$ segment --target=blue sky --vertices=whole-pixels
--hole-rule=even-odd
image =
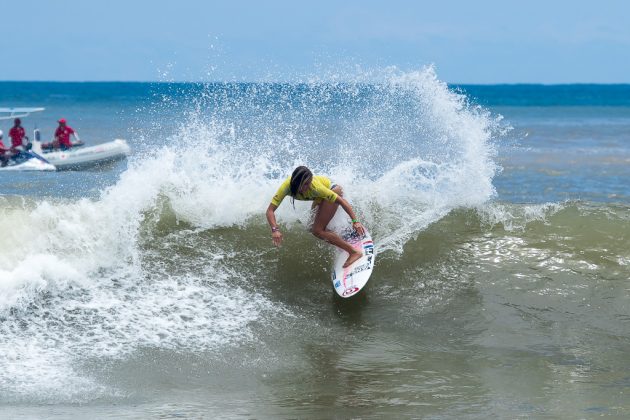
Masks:
[[[117,0],[20,0],[3,3],[0,30],[0,49],[3,59],[0,68],[0,80],[49,80],[68,81],[114,80],[131,81],[299,80],[333,75],[352,78],[358,66],[365,71],[395,66],[404,70],[417,69],[433,63],[441,80],[453,83],[630,83],[630,0],[575,1],[557,0],[389,1],[214,1],[186,0],[173,1]]]

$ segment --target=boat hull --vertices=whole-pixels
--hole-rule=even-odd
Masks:
[[[59,170],[77,170],[97,167],[111,163],[120,160],[125,159],[130,152],[130,148],[125,140],[117,139],[116,140],[93,146],[84,146],[80,148],[63,151],[44,152],[43,156],[53,165]]]

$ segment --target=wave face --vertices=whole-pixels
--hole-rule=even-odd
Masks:
[[[117,389],[98,379],[103,365],[148,350],[210,352],[258,341],[258,325],[284,325],[299,315],[285,291],[294,287],[295,272],[306,273],[311,282],[302,286],[308,294],[329,290],[327,269],[331,250],[312,238],[303,227],[310,217],[308,204],[285,202],[278,211],[278,219],[286,232],[286,245],[280,250],[273,249],[263,213],[280,182],[298,165],[305,164],[317,174],[325,174],[344,187],[347,196],[375,238],[384,267],[399,267],[385,261],[406,261],[408,271],[416,269],[415,239],[454,209],[479,209],[495,195],[492,180],[496,172],[494,140],[504,131],[497,119],[439,81],[431,67],[416,72],[387,74],[374,83],[308,83],[296,85],[266,84],[205,86],[192,96],[175,92],[155,106],[160,119],[168,110],[177,117],[173,136],[155,138],[162,120],[154,119],[151,137],[140,135],[136,142],[144,152],[135,156],[117,182],[99,192],[97,198],[0,196],[0,218],[8,227],[0,238],[0,355],[0,387],[3,401],[80,401],[117,395]]]

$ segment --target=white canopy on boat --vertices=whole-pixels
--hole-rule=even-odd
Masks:
[[[15,107],[11,108],[7,107],[0,107],[0,120],[5,120],[22,117],[28,117],[31,113],[36,112],[44,111],[46,109],[42,107]],[[9,115],[3,115],[7,113]]]

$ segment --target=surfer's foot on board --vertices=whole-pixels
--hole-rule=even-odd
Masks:
[[[350,254],[343,266],[343,268],[347,268],[348,267],[358,260],[363,256],[363,253],[355,250],[352,254]]]

